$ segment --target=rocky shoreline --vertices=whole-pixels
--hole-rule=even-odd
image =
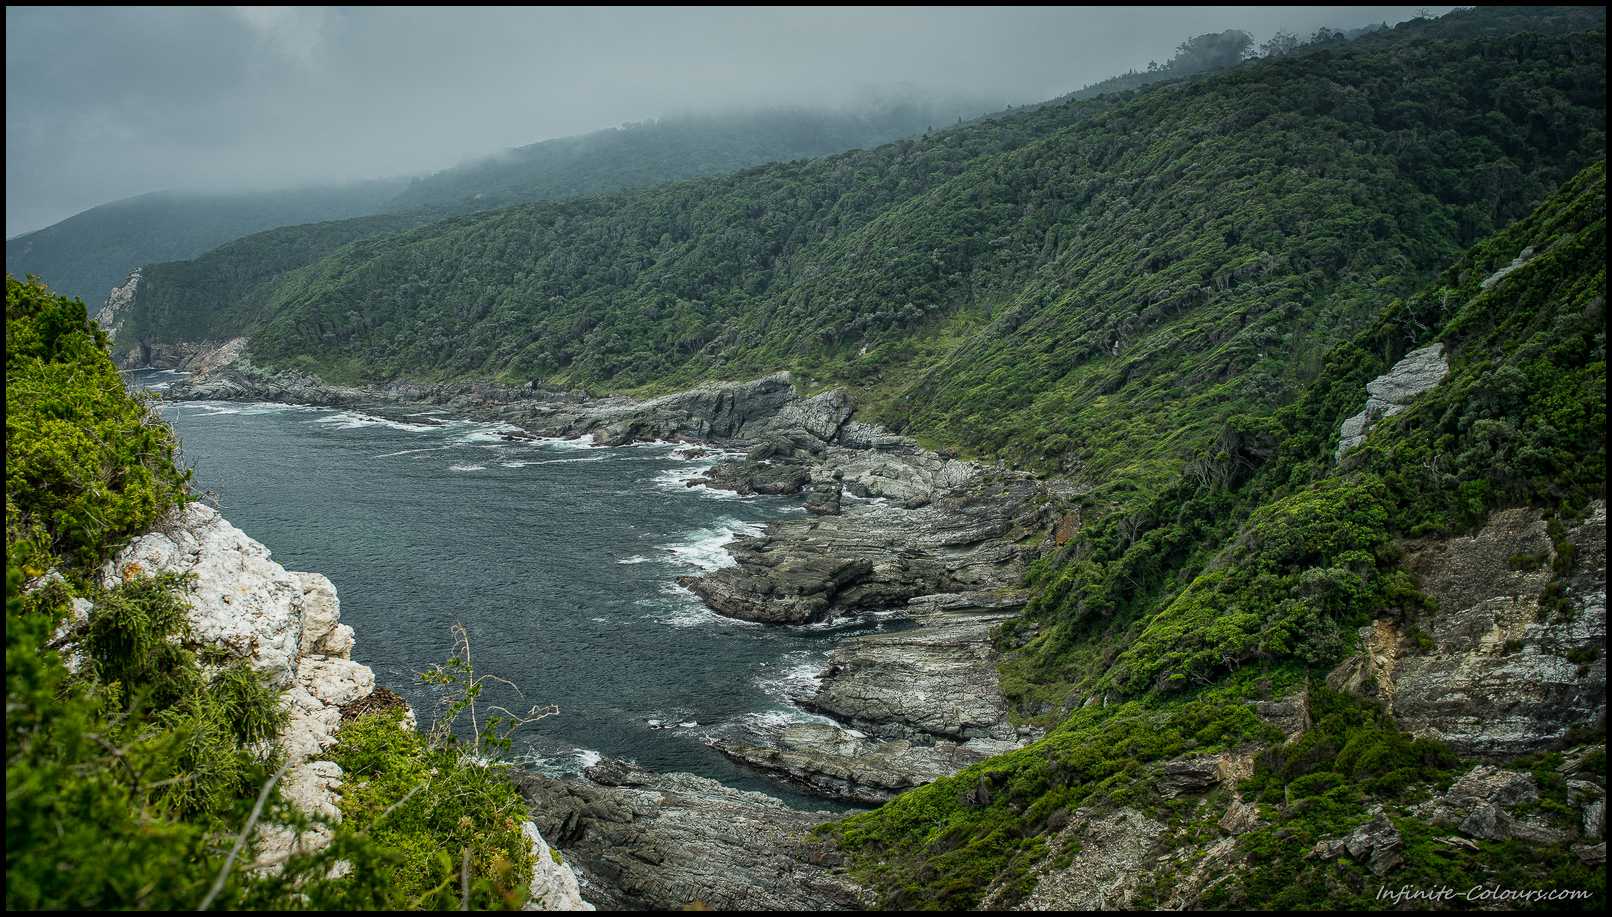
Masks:
[[[216,647],[264,672],[289,709],[289,722],[275,740],[288,765],[280,785],[284,799],[319,821],[299,836],[275,826],[259,826],[257,859],[248,869],[276,872],[289,854],[322,849],[332,841],[331,825],[341,822],[339,790],[345,775],[339,765],[326,758],[343,723],[369,713],[398,709],[407,727],[414,728],[415,716],[405,700],[376,683],[372,669],[350,658],[355,641],[352,628],[339,622],[340,610],[335,586],[322,574],[288,571],[270,558],[270,550],[229,523],[211,507],[194,502],[161,527],[124,547],[97,573],[104,586],[165,572],[194,575],[187,616],[195,645]],[[529,886],[533,899],[557,910],[592,910],[580,896],[573,870],[548,855],[548,847],[534,824],[522,825],[537,864]],[[91,605],[83,599],[75,601],[75,618],[63,627],[87,620]]]
[[[170,386],[168,399],[296,402],[398,417],[432,407],[463,418],[509,424],[511,437],[591,438],[601,446],[643,441],[683,442],[731,453],[687,483],[742,493],[802,494],[809,517],[768,523],[762,534],[726,546],[735,563],[705,575],[678,580],[720,615],[770,624],[800,625],[874,611],[902,610],[918,627],[846,640],[833,652],[816,688],[792,698],[799,706],[834,722],[801,723],[712,742],[727,757],[811,793],[871,806],[1028,742],[1038,733],[1013,724],[999,682],[991,629],[1023,608],[1024,596],[1014,591],[1028,563],[1067,526],[1066,493],[1034,477],[923,450],[916,442],[854,419],[855,401],[840,391],[800,398],[787,373],[739,384],[716,384],[647,401],[478,383],[437,386],[403,383],[362,387],[328,386],[312,375],[267,371],[240,359]],[[523,777],[536,823],[598,885],[601,906],[683,906],[690,885],[666,871],[639,877],[643,857],[621,852],[622,824],[653,831],[656,816],[613,820],[602,813],[634,811],[627,802],[604,803],[634,786],[673,796],[691,812],[730,805],[731,789],[687,775],[648,775],[628,765],[614,765],[575,783]],[[851,891],[784,903],[713,892],[721,906],[858,907]],[[836,815],[796,813],[768,818],[801,831]],[[550,833],[547,822],[569,806],[582,813]],[[678,815],[679,830],[692,830],[706,816]],[[776,868],[765,881],[789,886]]]

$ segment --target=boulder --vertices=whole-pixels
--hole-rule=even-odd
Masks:
[[[1368,822],[1360,826],[1344,839],[1344,847],[1352,858],[1365,862],[1374,875],[1381,877],[1399,866],[1403,861],[1402,849],[1403,844],[1401,835],[1385,814],[1380,813]]]
[[[1218,758],[1189,760],[1177,759],[1166,763],[1160,770],[1155,782],[1160,795],[1168,799],[1187,793],[1201,792],[1221,782],[1223,778],[1221,762]]]
[[[565,858],[582,880],[583,893],[601,910],[672,910],[690,907],[755,910],[811,910],[864,909],[873,898],[840,870],[840,859],[831,844],[809,841],[809,831],[818,824],[842,817],[834,812],[799,812],[766,795],[730,789],[715,781],[686,774],[661,774],[606,758],[585,771],[588,780],[568,782],[517,769],[511,773],[543,838],[565,850]]]

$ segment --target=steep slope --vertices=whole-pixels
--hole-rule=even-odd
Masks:
[[[1291,396],[1331,343],[1354,334],[1387,299],[1410,293],[1469,244],[1521,215],[1603,149],[1605,43],[1601,33],[1461,39],[1374,52],[1309,55],[1045,110],[811,162],[768,166],[715,178],[467,216],[341,249],[262,294],[250,352],[257,363],[318,371],[339,380],[490,377],[620,389],[672,389],[710,378],[749,378],[787,367],[799,378],[855,385],[888,423],[979,454],[1062,469],[1084,484],[1118,490],[1155,486],[1196,453],[1231,414],[1273,407]]]
[[[1004,681],[1025,716],[1054,727],[1045,740],[901,797],[832,831],[890,906],[1055,905],[1262,907],[1364,906],[1384,876],[1414,888],[1541,888],[1604,897],[1604,835],[1605,599],[1605,162],[1578,176],[1525,220],[1477,246],[1414,297],[1387,306],[1370,328],[1333,350],[1291,407],[1226,425],[1218,469],[1191,470],[1138,511],[1108,514],[1088,503],[1075,514],[1080,531],[1030,577],[1036,593],[1023,619],[1003,625]],[[1335,458],[1343,425],[1401,356],[1437,343],[1449,366],[1435,385],[1368,429],[1363,443]],[[1463,754],[1510,760],[1504,770],[1458,759]]]
[[[233,239],[279,226],[345,219],[378,212],[407,185],[403,178],[322,187],[234,194],[163,191],[104,204],[37,231],[6,241],[6,270],[10,274],[49,277],[55,291],[96,305],[106,300],[108,291],[122,284],[132,270],[144,264],[191,259]]]
[[[854,109],[831,111],[798,109],[683,116],[533,144],[415,178],[402,177],[309,188],[234,194],[163,191],[105,204],[38,231],[7,240],[7,272],[50,277],[56,290],[97,305],[138,266],[192,259],[235,239],[281,227],[352,220],[379,214],[388,216],[337,228],[319,225],[276,237],[276,274],[304,264],[331,250],[323,241],[333,231],[345,242],[420,225],[451,216],[532,201],[557,199],[728,171],[767,162],[814,157],[887,142],[988,109],[987,102],[934,102],[909,93],[888,99],[870,98]],[[254,251],[247,260],[261,263],[261,251]]]

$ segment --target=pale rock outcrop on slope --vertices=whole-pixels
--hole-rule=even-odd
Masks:
[[[1496,511],[1476,535],[1409,543],[1404,565],[1418,574],[1424,593],[1437,601],[1437,612],[1425,613],[1414,623],[1430,646],[1424,650],[1406,623],[1384,618],[1363,629],[1364,649],[1328,676],[1329,687],[1375,695],[1406,731],[1443,740],[1461,755],[1503,757],[1551,749],[1564,739],[1574,725],[1604,726],[1606,704],[1605,633],[1605,502],[1596,500],[1582,523],[1567,530],[1567,539],[1576,545],[1574,568],[1563,577],[1553,573],[1554,550],[1539,510],[1524,508]]]
[[[1433,388],[1448,373],[1448,364],[1443,355],[1443,344],[1436,343],[1407,354],[1386,373],[1367,383],[1368,397],[1366,408],[1343,423],[1335,458],[1341,458],[1344,453],[1363,442],[1371,425],[1382,419],[1402,412],[1415,397]]]

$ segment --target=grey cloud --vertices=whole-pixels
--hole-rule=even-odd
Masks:
[[[850,104],[870,86],[910,83],[926,91],[1020,104],[1042,100],[1171,55],[1181,40],[1204,32],[1243,27],[1262,41],[1280,26],[1302,34],[1324,25],[1342,28],[1412,17],[1412,7],[1106,9],[1061,7],[574,9],[361,8],[265,10],[259,9],[7,8],[7,235],[42,227],[100,203],[164,188],[241,189],[429,172],[499,149],[675,113],[774,104]]]

